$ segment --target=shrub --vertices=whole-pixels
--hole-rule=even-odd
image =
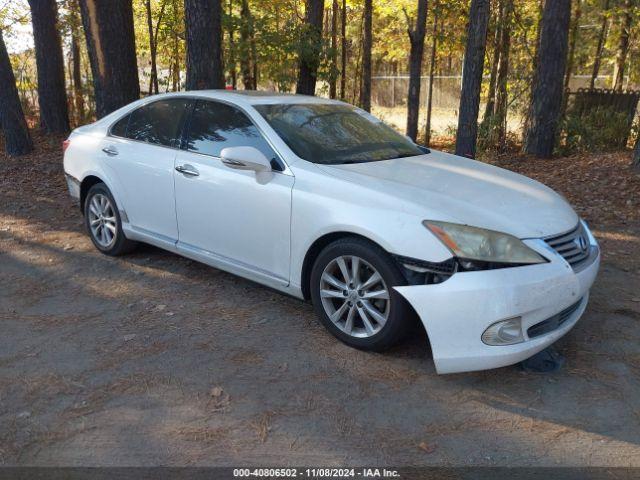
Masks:
[[[621,112],[613,107],[596,107],[581,115],[576,115],[569,112],[563,120],[561,126],[561,133],[558,145],[558,152],[563,155],[567,155],[584,152],[603,151],[618,149],[625,147],[630,134],[630,126],[627,112]]]

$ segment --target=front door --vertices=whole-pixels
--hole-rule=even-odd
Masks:
[[[277,169],[280,164],[274,151],[246,114],[234,106],[221,102],[198,100],[189,122],[185,148],[178,153],[175,164],[182,172],[175,171],[175,190],[179,237],[178,248],[185,254],[195,256],[237,273],[250,275],[266,282],[287,285],[289,273],[291,195],[294,179],[291,175],[275,170],[269,179],[258,181],[254,172],[232,169],[224,165],[219,157],[222,149],[233,146],[252,146],[262,151]]]

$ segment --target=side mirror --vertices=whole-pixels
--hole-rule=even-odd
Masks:
[[[257,173],[266,172],[270,172],[272,169],[269,159],[260,151],[254,147],[244,146],[237,147],[229,147],[222,150],[220,155],[223,163],[229,168],[243,170],[251,170]]]

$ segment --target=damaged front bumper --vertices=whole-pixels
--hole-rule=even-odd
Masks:
[[[588,264],[577,272],[557,253],[548,247],[543,240],[524,240],[526,244],[549,259],[550,263],[482,271],[458,272],[442,283],[427,285],[414,285],[394,287],[414,308],[424,325],[430,341],[436,370],[439,374],[489,369],[510,365],[530,357],[555,342],[572,328],[586,309],[590,288],[594,281],[599,268],[600,252],[595,240],[591,246],[591,257]],[[494,323],[516,317],[521,317],[523,341],[510,345],[487,345],[482,340],[483,332]]]

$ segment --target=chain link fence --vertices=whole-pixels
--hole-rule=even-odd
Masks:
[[[372,102],[374,113],[399,130],[403,132],[406,128],[406,113],[409,79],[408,75],[389,76],[383,75],[372,76]],[[436,134],[454,133],[457,125],[462,79],[462,75],[437,75],[433,80],[432,119],[432,131]],[[424,75],[421,79],[420,100],[420,131],[424,132],[429,88],[429,77]],[[508,129],[513,132],[520,133],[523,125],[523,117],[521,112],[510,110],[508,117]],[[573,91],[590,86],[591,75],[575,75],[570,78],[569,90]],[[610,86],[612,76],[599,76],[595,83],[595,88],[606,88]],[[480,107],[480,120],[485,108],[484,103]],[[485,81],[489,81],[488,76]]]

